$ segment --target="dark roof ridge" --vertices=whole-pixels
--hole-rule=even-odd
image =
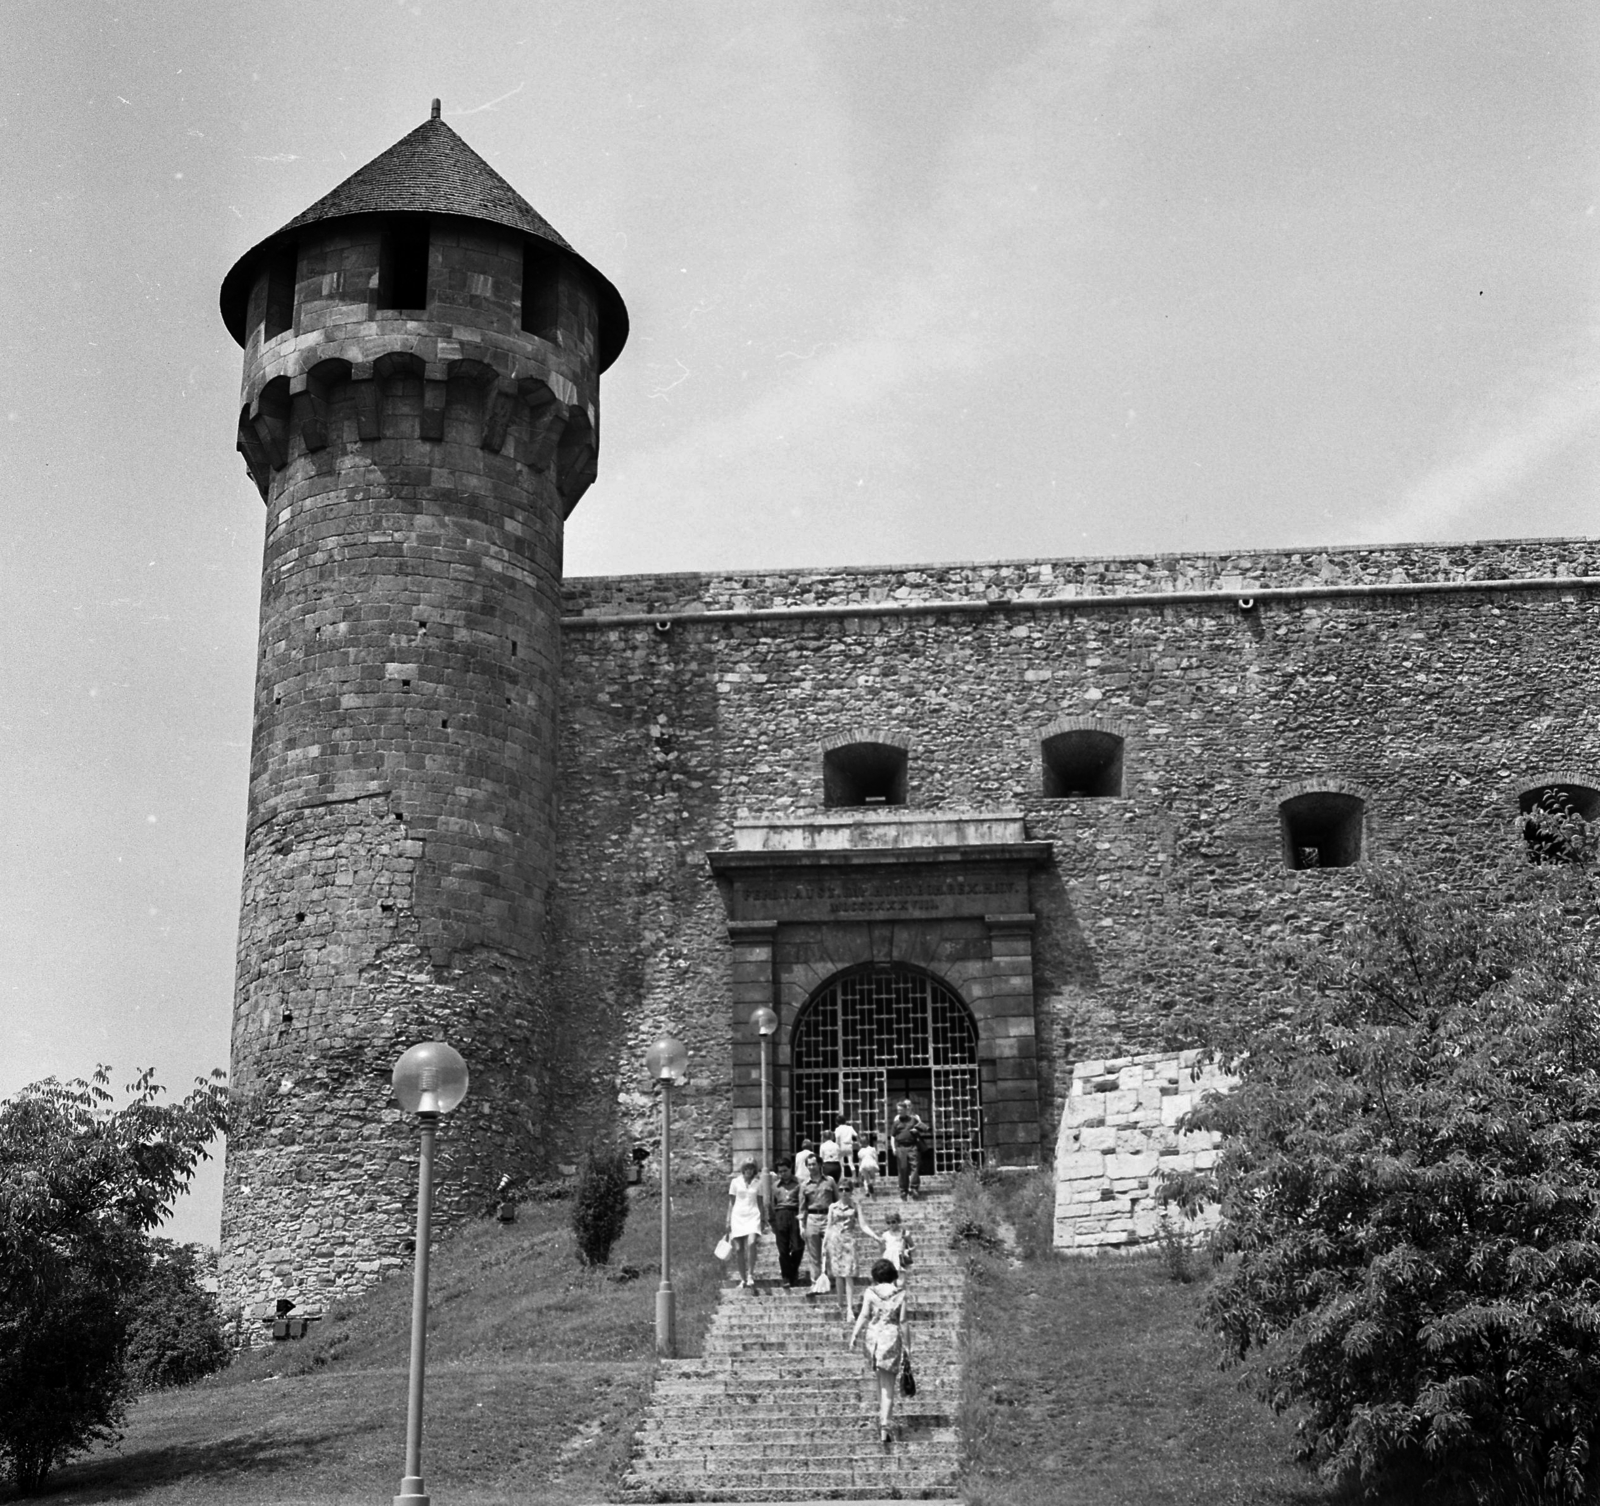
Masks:
[[[417,212],[456,214],[517,228],[571,252],[567,241],[441,118],[428,119],[280,228],[279,235],[325,219],[372,213]]]
[[[259,261],[273,244],[312,224],[359,215],[419,213],[455,216],[500,225],[553,246],[583,268],[596,280],[601,317],[599,368],[604,371],[620,351],[628,330],[626,309],[614,286],[567,242],[529,203],[449,126],[436,113],[243,255],[225,277],[220,294],[223,318],[237,342],[244,345],[246,304]]]

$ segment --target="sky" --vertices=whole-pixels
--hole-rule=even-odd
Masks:
[[[0,1092],[108,1063],[120,1083],[149,1065],[172,1088],[227,1062],[264,508],[232,446],[241,356],[217,316],[217,285],[237,257],[428,117],[429,103],[623,292],[633,334],[602,386],[601,472],[567,527],[568,574],[939,561],[1593,534],[1600,461],[1600,9],[1589,0],[985,0],[564,0],[340,1],[6,0],[0,93]],[[171,1224],[176,1238],[215,1240],[221,1177],[211,1163]]]

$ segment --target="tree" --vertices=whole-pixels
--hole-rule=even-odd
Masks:
[[[604,1265],[608,1260],[612,1247],[623,1232],[629,1209],[627,1192],[630,1157],[620,1146],[608,1145],[592,1149],[586,1156],[579,1173],[571,1220],[581,1258],[590,1265]]]
[[[1174,1186],[1178,1198],[1209,1190],[1223,1203],[1222,1250],[1231,1253],[1205,1307],[1231,1358],[1250,1362],[1265,1397],[1278,1409],[1299,1409],[1302,1452],[1332,1477],[1407,1489],[1415,1499],[1562,1502],[1589,1499],[1600,1476],[1600,952],[1592,893],[1577,870],[1524,869],[1485,910],[1392,867],[1370,873],[1365,917],[1327,963],[1308,958],[1288,1014],[1251,1032],[1237,1063],[1243,1081],[1231,1096],[1202,1104],[1190,1124],[1226,1133],[1212,1187]]]
[[[185,1385],[227,1365],[229,1353],[216,1300],[202,1283],[202,1263],[211,1253],[200,1246],[151,1237],[148,1242],[146,1274],[130,1294],[130,1316],[125,1362],[130,1383],[139,1391]]]
[[[134,1295],[150,1269],[147,1234],[167,1213],[226,1121],[226,1095],[217,1073],[176,1104],[160,1102],[163,1092],[148,1071],[130,1085],[128,1102],[114,1110],[107,1069],[102,1065],[88,1082],[47,1080],[24,1089],[0,1107],[0,1461],[22,1494],[37,1493],[51,1469],[99,1441],[114,1439],[132,1389],[124,1361]]]

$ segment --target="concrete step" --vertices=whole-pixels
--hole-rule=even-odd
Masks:
[[[695,1360],[677,1361],[679,1368],[659,1374],[658,1385],[675,1386],[706,1380],[752,1380],[769,1372],[782,1378],[783,1374],[778,1358],[767,1350],[746,1356],[714,1355]],[[785,1378],[798,1385],[810,1381],[833,1383],[846,1376],[857,1377],[865,1384],[870,1380],[860,1351],[847,1350],[841,1342],[836,1348],[810,1351],[795,1355],[797,1362],[793,1373]],[[959,1369],[958,1355],[952,1351],[938,1352],[913,1350],[913,1362],[916,1375],[932,1377]]]
[[[860,1459],[842,1467],[788,1470],[759,1468],[740,1470],[719,1468],[714,1474],[692,1464],[637,1471],[638,1488],[694,1492],[687,1499],[712,1500],[741,1499],[730,1492],[748,1492],[743,1499],[800,1498],[837,1494],[902,1496],[911,1491],[949,1490],[955,1484],[956,1468],[945,1461],[922,1463],[893,1461],[894,1443],[879,1451],[891,1457],[876,1462]]]
[[[852,1503],[878,1502],[884,1499],[920,1500],[956,1502],[962,1500],[952,1482],[925,1483],[918,1481],[907,1481],[892,1485],[875,1485],[868,1494],[847,1487],[830,1489],[815,1485],[792,1487],[735,1487],[711,1485],[701,1491],[685,1484],[658,1490],[645,1484],[630,1487],[626,1484],[616,1489],[612,1498],[619,1503],[651,1503],[663,1501],[739,1503],[761,1506],[765,1503],[792,1503],[797,1506],[827,1502],[829,1506],[848,1506]]]
[[[695,1448],[719,1449],[748,1447],[763,1458],[812,1441],[819,1435],[841,1445],[876,1441],[876,1402],[869,1408],[865,1405],[843,1415],[801,1424],[792,1417],[764,1419],[761,1426],[747,1425],[742,1413],[737,1426],[704,1427],[692,1442]],[[655,1454],[672,1451],[689,1442],[686,1423],[673,1419],[651,1419],[640,1432],[639,1445]],[[955,1445],[960,1441],[954,1424],[920,1415],[910,1424],[905,1414],[895,1414],[904,1436],[919,1443]]]
[[[707,1333],[704,1358],[662,1361],[622,1495],[653,1499],[768,1502],[909,1498],[954,1499],[961,1446],[955,1420],[959,1399],[959,1329],[964,1306],[966,1261],[950,1244],[950,1201],[936,1192],[921,1201],[900,1202],[891,1194],[865,1205],[870,1223],[895,1206],[916,1242],[909,1313],[920,1393],[896,1404],[896,1439],[886,1448],[877,1440],[875,1388],[858,1351],[845,1347],[853,1319],[842,1314],[838,1292],[814,1298],[779,1281],[775,1247],[769,1239],[758,1246],[756,1290],[726,1287]]]
[[[864,1429],[859,1436],[838,1435],[818,1444],[817,1440],[766,1440],[730,1438],[718,1441],[658,1438],[642,1440],[635,1457],[655,1464],[700,1462],[709,1469],[769,1467],[775,1461],[783,1468],[802,1468],[796,1454],[802,1454],[807,1467],[845,1468],[862,1458],[862,1445],[870,1445],[873,1451],[879,1450],[875,1425],[869,1435]],[[914,1440],[901,1437],[908,1451],[914,1446],[917,1461],[959,1463],[959,1441],[953,1436],[937,1438],[920,1436]]]
[[[799,1426],[826,1430],[845,1429],[864,1419],[876,1422],[876,1397],[869,1399],[864,1389],[859,1405],[841,1396],[819,1399],[816,1404],[797,1405],[787,1399],[766,1401],[740,1409],[736,1417],[713,1417],[709,1422],[703,1404],[665,1400],[661,1405],[652,1407],[643,1427],[678,1428],[704,1426],[750,1432],[779,1430]],[[915,1398],[898,1398],[895,1408],[895,1417],[918,1431],[954,1426],[953,1399],[943,1401],[925,1396],[920,1389]]]

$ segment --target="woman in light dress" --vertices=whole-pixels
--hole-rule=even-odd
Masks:
[[[757,1176],[758,1168],[755,1160],[746,1160],[730,1183],[726,1232],[738,1261],[739,1276],[737,1284],[746,1289],[754,1289],[755,1245],[756,1237],[767,1228],[767,1217],[761,1197],[761,1186]]]
[[[880,1443],[890,1443],[893,1406],[903,1362],[907,1353],[906,1296],[896,1283],[897,1271],[889,1261],[880,1259],[871,1268],[872,1284],[863,1295],[860,1312],[849,1341],[850,1348],[865,1331],[864,1353],[876,1381],[878,1390]]]
[[[856,1204],[854,1185],[847,1181],[840,1188],[837,1200],[829,1209],[823,1236],[823,1250],[826,1269],[838,1285],[841,1298],[841,1317],[848,1324],[854,1312],[854,1288],[857,1278],[867,1275],[870,1260],[860,1247],[863,1236],[877,1244],[879,1237],[865,1223]]]

